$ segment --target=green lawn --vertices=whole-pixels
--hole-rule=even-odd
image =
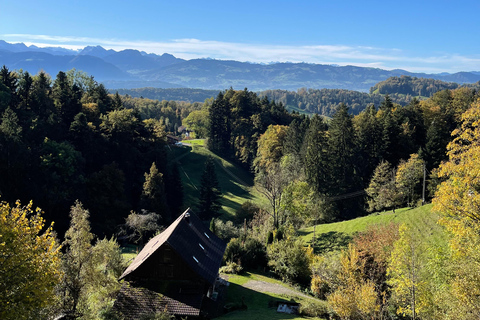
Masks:
[[[206,139],[189,139],[187,140],[182,140],[183,143],[194,145],[204,146],[205,140]]]
[[[233,305],[231,304],[242,305],[242,297],[244,303],[248,308],[244,310],[237,310],[226,314],[216,319],[223,319],[236,320],[245,319],[254,320],[273,319],[277,320],[288,319],[297,319],[295,320],[306,319],[296,315],[290,315],[276,312],[276,308],[275,306],[277,301],[293,301],[301,303],[305,298],[282,295],[266,292],[265,293],[256,291],[244,287],[242,286],[251,280],[258,280],[278,284],[286,287],[287,285],[277,280],[260,275],[251,273],[244,273],[246,274],[230,276],[229,280],[230,284],[228,288],[226,305]],[[320,319],[318,318],[309,318],[312,319]]]
[[[224,219],[229,219],[233,217],[237,209],[247,200],[257,203],[264,201],[253,187],[253,175],[242,167],[215,154],[210,151],[200,143],[204,139],[198,139],[199,143],[196,143],[191,146],[177,147],[169,147],[169,158],[178,161],[182,181],[184,189],[184,208],[190,207],[194,209],[198,203],[200,184],[201,186],[201,176],[203,172],[205,161],[209,155],[215,159],[216,173],[217,177],[222,194],[221,205],[222,203],[222,215]],[[197,140],[188,140],[188,143]]]
[[[386,224],[391,222],[398,223],[404,223],[424,238],[428,237],[432,242],[442,241],[446,238],[442,227],[437,224],[438,216],[431,211],[432,204],[416,208],[406,208],[398,209],[394,212],[390,211],[372,214],[367,216],[345,221],[334,223],[317,225],[315,229],[315,252],[318,253],[337,250],[346,247],[356,233],[365,231],[369,225]],[[299,230],[299,234],[306,243],[312,243],[314,227],[310,227]]]

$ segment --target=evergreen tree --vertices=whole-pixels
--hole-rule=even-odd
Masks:
[[[230,149],[229,145],[231,132],[230,115],[230,106],[228,102],[224,97],[223,93],[219,93],[219,94],[213,103],[210,107],[209,112],[208,143],[208,146],[211,150],[222,153],[227,153]]]
[[[166,223],[170,223],[172,221],[172,217],[169,210],[165,191],[165,187],[164,183],[163,174],[159,172],[155,164],[156,163],[152,163],[149,173],[145,173],[145,182],[143,186],[142,199],[142,208],[148,211],[154,212],[160,215]]]
[[[357,161],[360,172],[358,173],[362,179],[364,185],[366,185],[381,158],[382,148],[382,140],[380,139],[382,132],[382,128],[376,116],[377,112],[374,105],[370,105],[366,109],[353,119],[356,137],[356,142],[359,153],[359,157]]]
[[[70,213],[71,222],[70,227],[65,234],[65,240],[63,244],[65,251],[62,270],[64,275],[60,285],[59,291],[61,292],[62,308],[63,312],[69,316],[69,319],[75,319],[81,316],[79,309],[80,304],[85,297],[86,285],[93,269],[92,260],[92,243],[94,236],[91,232],[89,220],[89,213],[78,200],[71,208]]]
[[[8,90],[10,95],[9,106],[13,109],[15,109],[17,105],[18,100],[17,91],[18,81],[16,73],[14,72],[9,71],[7,67],[4,64],[3,66],[0,70],[0,83],[2,83]]]
[[[393,208],[393,212],[395,212],[395,207],[399,204],[401,195],[396,186],[395,179],[395,173],[388,162],[383,161],[375,168],[373,176],[367,189],[366,188],[367,195],[371,198],[367,201],[369,206],[368,211],[382,210],[394,207]]]
[[[356,158],[357,154],[352,118],[348,113],[347,105],[341,104],[333,117],[329,127],[328,150],[331,177],[329,183],[329,190],[333,196],[343,195],[363,189],[358,174],[358,170]],[[342,218],[349,218],[356,215],[362,210],[363,204],[358,197],[343,201],[339,201],[336,203]]]
[[[421,150],[420,155],[425,162],[428,170],[432,170],[438,167],[442,161],[446,160],[447,156],[447,151],[446,147],[450,139],[450,135],[446,123],[441,119],[435,119],[429,127],[427,131],[426,138],[426,142],[424,146]]]
[[[294,119],[289,126],[286,134],[283,146],[283,155],[289,154],[300,155],[301,148],[306,130],[306,129],[298,119]]]
[[[172,215],[172,220],[176,219],[176,218],[181,212],[184,197],[183,192],[183,187],[177,161],[170,166],[170,170],[166,171],[169,173],[166,176],[166,190],[167,200],[170,211]]]
[[[123,108],[123,103],[121,98],[117,91],[114,96],[113,101],[113,109],[115,110],[119,110]]]
[[[215,166],[213,158],[210,157],[206,160],[203,173],[201,177],[200,195],[198,207],[200,219],[206,220],[219,215],[219,211],[221,208],[220,201],[221,193],[215,171]]]
[[[355,140],[352,118],[348,113],[348,107],[341,103],[330,124],[328,142],[330,162],[332,167],[331,170],[332,176],[331,187],[336,194],[341,194],[352,190],[355,186],[354,181],[356,164],[355,157],[356,153]]]
[[[316,192],[323,194],[328,193],[330,176],[330,165],[327,159],[327,155],[328,149],[326,137],[326,125],[320,116],[314,115],[312,118],[304,139],[301,152],[304,156],[303,162],[304,164],[306,179]]]

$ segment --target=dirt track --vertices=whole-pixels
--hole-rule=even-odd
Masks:
[[[277,294],[283,294],[291,296],[299,296],[305,298],[313,299],[312,297],[281,285],[257,280],[250,280],[244,284],[243,287],[257,291],[265,293],[266,292]]]

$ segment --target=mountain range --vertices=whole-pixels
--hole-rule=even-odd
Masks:
[[[262,64],[234,61],[203,59],[184,60],[167,53],[160,55],[129,49],[120,51],[108,50],[100,46],[88,46],[81,50],[75,50],[53,47],[42,48],[35,46],[27,46],[22,43],[13,44],[0,40],[0,65],[5,65],[11,70],[22,69],[33,74],[43,70],[53,77],[60,71],[66,71],[73,68],[86,72],[110,89],[151,87],[164,88],[191,88],[221,90],[229,88],[240,89],[247,88],[253,91],[259,91],[272,89],[295,90],[302,87],[318,89],[325,88],[335,88],[362,91],[368,91],[373,85],[390,77],[405,75],[421,78],[430,78],[449,82],[464,83],[474,83],[480,81],[480,71],[434,74],[414,73],[399,69],[387,70],[376,68],[299,63],[282,63]]]

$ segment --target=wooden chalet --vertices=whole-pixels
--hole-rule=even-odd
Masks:
[[[209,310],[214,306],[217,299],[219,285],[222,280],[218,278],[218,273],[226,246],[226,244],[209,230],[197,216],[187,209],[163,232],[150,240],[125,271],[120,278],[125,280],[114,306],[114,310],[128,319],[137,319],[143,316],[164,311],[177,316],[211,317]]]

